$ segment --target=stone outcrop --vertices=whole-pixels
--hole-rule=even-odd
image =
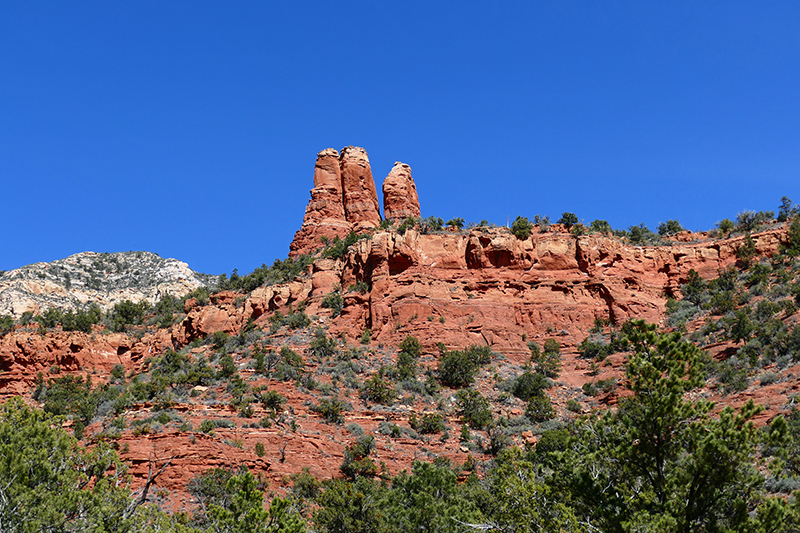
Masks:
[[[393,168],[385,179],[382,186],[384,210],[384,217],[388,220],[398,221],[410,217],[419,218],[420,214],[419,200],[415,184],[411,174],[411,169],[409,165],[397,161]]]
[[[340,151],[329,148],[318,153],[315,167],[314,187],[311,191],[311,198],[306,209],[302,226],[290,245],[290,257],[312,253],[320,249],[326,241],[344,237],[351,231],[361,233],[371,230],[380,224],[381,218],[377,193],[367,153],[363,148],[348,146]],[[412,204],[416,205],[416,215],[410,216],[419,216],[419,205],[409,166],[401,164],[401,168],[390,173],[392,197],[389,204],[393,209],[414,212]],[[413,201],[410,196],[401,202],[395,195],[413,192]]]
[[[573,235],[554,226],[554,230],[543,234],[536,229],[528,239],[519,240],[505,228],[476,228],[468,232],[423,234],[413,228],[401,235],[394,231],[379,231],[353,245],[343,259],[317,259],[308,278],[256,289],[243,300],[234,293],[214,294],[210,305],[194,306],[187,302],[185,319],[156,344],[184,345],[220,330],[234,335],[251,319],[263,325],[272,313],[302,303],[309,314],[326,318],[331,312],[320,304],[325,296],[341,287],[344,305],[339,316],[329,322],[329,332],[355,340],[369,327],[374,340],[395,346],[407,335],[415,335],[429,348],[441,341],[450,348],[483,343],[511,356],[527,354],[526,342],[555,337],[569,350],[587,335],[597,319],[621,323],[632,317],[656,323],[663,321],[667,297],[680,297],[680,289],[692,269],[708,280],[737,261],[736,250],[743,244],[744,236],[718,240],[696,233],[697,241],[652,247],[634,246],[605,235]],[[28,350],[16,334],[5,339],[0,370],[13,373],[14,366],[44,368],[54,364],[65,366],[71,354],[80,352],[83,341],[65,340],[57,347],[38,347]],[[769,259],[788,241],[786,228],[777,228],[752,235],[758,255]],[[25,359],[29,353],[48,354],[40,363]],[[369,288],[364,293],[351,288],[355,285]],[[322,185],[328,177],[322,175],[316,184]]]
[[[346,220],[342,199],[342,180],[339,159],[339,153],[334,149],[329,148],[317,154],[314,177],[314,191],[319,191],[319,197],[316,202],[310,204],[315,212],[323,216],[323,220],[334,220],[339,221]],[[314,195],[312,191],[312,201]]]
[[[0,339],[0,398],[30,392],[40,371],[46,381],[67,374],[92,376],[94,385],[106,381],[115,365],[123,364],[129,376],[145,370],[170,347],[191,361],[220,365],[222,350],[208,338],[218,331],[232,335],[223,350],[233,357],[238,379],[257,390],[275,391],[286,399],[286,410],[277,416],[256,400],[237,404],[226,379],[173,390],[169,423],[153,422],[162,397],[126,401],[124,411],[100,417],[85,429],[84,436],[99,438],[113,416],[126,424],[116,441],[122,459],[129,463],[133,490],[138,490],[163,466],[157,485],[179,512],[192,513],[198,503],[185,489],[193,477],[215,467],[246,467],[278,489],[306,467],[320,479],[339,475],[347,444],[355,441],[354,422],[367,434],[380,435],[387,422],[411,429],[411,418],[433,404],[415,394],[389,408],[353,398],[345,426],[326,424],[314,409],[322,391],[304,387],[316,379],[333,390],[345,383],[350,390],[393,361],[398,344],[410,334],[421,340],[418,375],[436,369],[440,342],[451,349],[486,344],[499,354],[473,386],[493,402],[495,414],[511,419],[523,415],[524,403],[498,395],[497,378],[512,379],[531,359],[527,343],[556,339],[564,354],[561,375],[547,393],[558,413],[567,413],[569,401],[580,397],[583,411],[612,405],[630,392],[623,383],[627,353],[612,354],[599,366],[579,357],[576,347],[600,318],[618,324],[632,317],[663,323],[667,297],[678,296],[692,269],[708,280],[735,263],[744,237],[713,239],[707,234],[686,232],[673,237],[674,243],[655,247],[634,246],[607,235],[572,235],[559,223],[543,234],[537,226],[530,237],[521,241],[501,226],[425,233],[412,227],[403,233],[376,228],[377,201],[365,151],[347,147],[341,155],[331,148],[318,153],[311,196],[302,227],[291,246],[293,255],[321,247],[321,237],[342,237],[351,230],[371,229],[369,237],[358,241],[340,258],[315,259],[307,275],[282,284],[260,287],[250,293],[222,292],[212,294],[205,304],[189,298],[171,327],[136,326],[127,333],[109,333],[97,325],[91,333],[65,332],[57,327],[41,332],[35,324],[17,324]],[[129,299],[135,288],[122,285],[134,258],[91,255],[79,260],[92,268],[65,270],[51,266],[13,274],[13,281],[29,283],[29,292],[47,292],[50,302],[67,300],[104,282]],[[786,379],[721,398],[722,391],[707,390],[709,400],[740,406],[748,398],[772,406],[755,420],[762,425],[800,391],[797,379]],[[419,204],[409,166],[396,163],[383,185],[385,215],[396,220],[419,215]],[[376,439],[374,455],[393,474],[408,469],[420,456],[420,440],[402,435]],[[257,369],[258,352],[276,364],[285,347],[305,359],[308,381],[297,382]],[[312,352],[313,333],[318,328],[334,339],[341,354],[353,359],[352,381]],[[460,465],[481,451],[464,447],[453,434],[428,441],[436,454]],[[759,258],[774,257],[788,240],[786,227],[775,226],[752,236]],[[592,399],[580,395],[583,385],[600,381],[620,382],[615,388]],[[720,360],[735,352],[738,343],[726,341],[703,347],[709,355]],[[310,317],[311,328],[280,327],[279,312],[286,318],[301,311]],[[458,428],[459,417],[449,409],[447,424]],[[215,424],[214,433],[199,431],[208,420]],[[529,430],[520,436],[530,445],[536,440]],[[784,376],[797,376],[800,365],[785,370]],[[787,322],[797,324],[797,311]],[[181,265],[152,272],[172,271]]]
[[[387,344],[399,343],[408,334],[416,336],[430,347],[441,341],[449,347],[462,347],[469,344],[487,344],[504,354],[527,354],[526,340],[540,341],[555,336],[569,350],[587,336],[597,318],[619,323],[638,317],[657,324],[663,320],[667,296],[680,296],[680,289],[692,268],[705,278],[715,278],[720,270],[736,263],[736,252],[744,237],[653,247],[633,246],[603,235],[574,236],[566,232],[534,233],[529,239],[519,240],[504,228],[474,230],[468,233],[423,235],[412,229],[403,234],[380,232],[354,245],[342,263],[315,264],[313,277],[327,280],[316,285],[325,289],[312,292],[312,299],[332,290],[331,274],[338,274],[340,287],[348,287],[361,280],[371,287],[369,293],[345,292],[343,312],[330,329],[356,339],[365,326],[371,328],[372,338]],[[785,228],[752,235],[760,256],[772,257],[787,240]]]
[[[34,382],[38,373],[42,373],[45,378],[56,378],[61,373],[109,374],[115,365],[121,364],[129,371],[139,371],[145,358],[162,353],[165,348],[173,345],[174,340],[169,330],[162,330],[139,337],[121,333],[98,334],[98,328],[92,333],[52,331],[42,336],[33,325],[26,327],[20,327],[0,338],[0,398],[25,393]]]

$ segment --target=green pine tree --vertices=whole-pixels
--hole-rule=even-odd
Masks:
[[[579,518],[602,531],[618,532],[637,531],[679,532],[702,531],[788,531],[787,526],[798,521],[797,509],[780,500],[766,498],[763,491],[763,478],[757,469],[755,454],[760,435],[750,420],[762,410],[750,401],[737,411],[728,406],[716,416],[711,415],[714,404],[705,400],[688,401],[684,394],[703,383],[702,351],[676,334],[656,334],[655,326],[634,320],[628,336],[634,349],[626,370],[633,396],[621,401],[617,411],[588,417],[578,422],[567,450],[560,454],[561,462],[550,481],[568,494]],[[778,438],[780,431],[773,431],[773,437]]]

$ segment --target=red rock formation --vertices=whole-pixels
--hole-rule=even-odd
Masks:
[[[211,296],[209,305],[186,304],[186,319],[169,329],[133,334],[70,333],[54,330],[41,335],[32,327],[20,327],[0,338],[0,396],[28,393],[38,371],[46,375],[55,364],[64,372],[97,374],[95,383],[102,382],[116,364],[123,364],[129,372],[142,370],[148,356],[159,357],[168,346],[183,347],[218,330],[236,334],[251,318],[264,332],[258,335],[269,350],[287,346],[309,359],[308,335],[288,332],[267,335],[271,312],[302,308],[332,337],[342,333],[350,341],[360,337],[364,327],[371,327],[373,344],[382,343],[390,352],[407,335],[415,335],[425,347],[420,357],[421,368],[435,369],[438,341],[452,348],[485,343],[504,355],[496,362],[521,366],[529,357],[526,341],[558,340],[564,355],[561,377],[547,393],[560,413],[586,382],[623,379],[626,354],[609,355],[598,374],[590,373],[589,362],[576,357],[575,347],[587,334],[596,318],[612,318],[618,322],[634,317],[657,323],[663,316],[666,294],[676,294],[692,268],[708,279],[735,262],[743,237],[715,241],[698,234],[704,241],[656,247],[637,247],[600,235],[574,236],[566,232],[535,233],[527,240],[518,240],[505,228],[478,228],[473,231],[422,235],[411,229],[403,235],[382,230],[355,244],[343,260],[318,259],[309,278],[258,289],[247,295],[225,291]],[[252,386],[275,391],[287,398],[288,410],[265,428],[259,421],[269,413],[256,401],[250,414],[239,412],[228,400],[225,383],[195,388],[171,407],[182,417],[148,432],[134,430],[153,417],[151,402],[139,402],[118,415],[128,425],[118,443],[122,459],[131,464],[132,486],[138,491],[150,474],[168,462],[150,494],[164,490],[174,510],[192,512],[197,503],[185,489],[190,478],[211,468],[245,466],[279,490],[290,476],[309,466],[313,475],[323,478],[339,475],[345,445],[356,438],[344,427],[326,424],[311,408],[319,394],[254,372],[251,355],[243,348],[233,353],[241,378]],[[758,416],[757,423],[764,423],[800,389],[797,379],[777,382],[724,397],[713,391],[709,399],[740,406],[748,398],[774,407]],[[379,410],[352,397],[353,410],[347,412],[347,421],[357,423],[369,434],[378,435],[380,424],[388,419],[406,428],[412,413],[422,412],[420,403]],[[393,474],[407,468],[420,456],[418,439],[379,436],[374,456]],[[787,240],[785,227],[752,235],[759,256],[772,257]],[[454,435],[429,441],[432,448],[455,463],[464,463],[469,452]],[[339,317],[320,305],[323,296],[341,286],[345,304]],[[387,351],[366,349],[364,377],[386,363]],[[612,406],[629,392],[622,386],[595,398],[601,405]],[[228,419],[228,427],[216,427],[214,435],[185,430],[217,419]],[[211,344],[188,349],[187,357],[218,357]],[[705,348],[711,356],[722,358],[736,343],[727,342]],[[489,398],[496,382],[487,374],[475,385]],[[500,416],[521,416],[524,407],[495,405]],[[346,287],[363,280],[371,287],[364,294]],[[86,428],[86,436],[97,435],[107,418]],[[799,366],[785,370],[785,375],[797,375]],[[459,420],[451,415],[448,424],[458,428]],[[586,410],[598,406],[586,400]],[[532,442],[532,433],[520,438]]]
[[[718,271],[737,262],[735,253],[743,238],[655,247],[632,246],[602,235],[576,236],[565,233],[534,233],[530,239],[518,240],[505,229],[475,230],[468,234],[443,234],[423,235],[411,230],[402,235],[383,231],[354,246],[340,267],[341,287],[365,280],[371,287],[370,294],[345,293],[345,308],[331,329],[356,339],[365,326],[371,328],[373,338],[392,345],[411,333],[430,346],[440,341],[453,348],[474,343],[487,344],[506,354],[527,354],[526,340],[543,340],[556,335],[563,345],[573,347],[587,335],[596,318],[609,319],[619,323],[634,317],[657,323],[663,319],[667,295],[677,295],[692,268],[705,278],[717,277]],[[769,257],[777,253],[779,245],[786,242],[786,231],[780,228],[752,236],[760,255]],[[315,266],[315,277],[322,277],[321,266]]]
[[[380,224],[381,220],[378,200],[375,185],[366,151],[362,148],[349,146],[342,150],[341,158],[341,166],[342,188],[344,200],[344,208],[347,221],[352,224],[356,232],[372,228]]]
[[[397,161],[382,185],[384,209],[384,217],[388,220],[400,220],[410,217],[420,217],[419,200],[415,184],[411,175],[411,170],[410,166]]]
[[[287,410],[274,417],[256,400],[240,411],[225,381],[176,390],[170,412],[181,416],[163,424],[153,422],[153,400],[131,401],[117,416],[127,427],[116,441],[122,459],[131,464],[132,488],[139,491],[153,473],[164,467],[151,491],[175,511],[193,512],[198,502],[185,490],[190,479],[212,467],[246,467],[281,492],[292,476],[307,467],[314,476],[325,478],[339,475],[346,445],[356,438],[349,426],[327,425],[313,408],[320,394],[254,370],[256,347],[275,353],[289,347],[306,360],[308,375],[336,389],[339,382],[310,352],[310,330],[270,330],[276,310],[285,314],[302,310],[330,336],[353,342],[369,327],[373,346],[340,347],[358,355],[363,380],[391,362],[392,352],[408,334],[418,337],[424,348],[419,360],[419,371],[436,369],[438,341],[453,349],[473,344],[488,345],[503,355],[495,359],[496,372],[485,372],[474,386],[489,398],[497,398],[495,376],[508,376],[529,360],[528,341],[558,340],[563,352],[562,373],[547,395],[561,414],[587,382],[623,380],[627,353],[612,354],[599,369],[577,356],[577,346],[599,318],[620,322],[633,317],[657,323],[664,319],[666,297],[678,295],[692,268],[707,279],[736,262],[744,237],[717,240],[687,232],[674,236],[675,244],[656,247],[633,246],[606,235],[572,236],[563,225],[553,224],[546,234],[537,227],[529,239],[519,240],[505,228],[487,228],[422,235],[418,232],[372,231],[370,238],[358,241],[342,259],[316,259],[308,275],[279,285],[261,287],[247,294],[224,292],[211,295],[207,304],[188,299],[180,323],[157,331],[154,326],[136,326],[130,334],[104,332],[100,325],[90,334],[52,330],[40,334],[33,326],[20,326],[0,338],[0,397],[29,393],[39,371],[48,379],[65,373],[90,374],[95,384],[106,380],[117,363],[134,373],[145,370],[149,358],[158,357],[169,347],[180,349],[187,358],[203,358],[218,365],[220,352],[209,343],[191,343],[221,330],[235,336],[254,323],[256,330],[240,336],[241,346],[231,351],[240,378],[256,390],[273,390],[287,399]],[[341,237],[352,230],[374,229],[380,219],[369,163],[364,149],[348,147],[341,154],[331,148],[318,153],[310,204],[291,248],[293,256],[321,247],[321,237]],[[408,468],[420,457],[420,440],[381,435],[380,426],[388,420],[408,428],[411,415],[425,411],[426,401],[411,395],[388,410],[357,400],[351,386],[339,390],[353,401],[346,419],[376,437],[374,457],[393,474]],[[772,406],[756,419],[762,425],[800,391],[798,379],[785,379],[721,398],[722,391],[702,391],[709,399],[737,406],[749,399]],[[383,184],[386,218],[419,217],[419,203],[409,166],[397,163]],[[457,433],[426,441],[437,454],[461,465],[474,451],[461,446]],[[752,235],[759,257],[771,258],[788,239],[785,227]],[[585,410],[612,405],[631,392],[621,385],[583,404]],[[703,348],[711,356],[721,360],[736,351],[737,343],[726,341]],[[493,403],[498,416],[519,417],[524,411],[524,404]],[[84,445],[107,428],[107,415],[85,429]],[[343,298],[342,310],[321,307],[324,296],[339,290]],[[205,421],[224,421],[211,435],[197,430]],[[515,441],[533,443],[536,438],[528,431]],[[452,411],[447,424],[456,428],[460,422]],[[784,376],[798,375],[799,365],[785,370]]]
[[[290,257],[311,253],[322,247],[324,238],[331,240],[337,237],[344,238],[350,231],[363,232],[379,225],[381,220],[376,190],[367,154],[363,148],[350,146],[343,149],[341,155],[336,150],[329,148],[318,153],[314,177],[314,187],[311,191],[311,199],[307,206],[302,227],[296,234],[290,246]]]
[[[143,335],[141,339],[121,333],[98,335],[94,333],[52,331],[43,336],[33,329],[19,328],[0,338],[0,397],[21,394],[27,391],[40,371],[46,378],[58,377],[59,372],[109,374],[115,365],[122,364],[129,371],[138,370],[145,357],[161,352],[173,343],[169,329]]]
[[[429,348],[440,341],[453,348],[475,343],[486,344],[508,355],[527,353],[526,341],[557,337],[565,348],[572,348],[585,337],[597,317],[620,322],[636,317],[657,323],[663,319],[666,297],[678,294],[692,268],[705,278],[715,278],[720,270],[737,262],[736,251],[745,237],[652,247],[632,246],[602,235],[574,236],[567,233],[535,233],[527,240],[518,240],[504,228],[480,229],[467,233],[422,235],[410,229],[403,236],[393,232],[379,232],[353,246],[344,260],[319,259],[314,263],[311,278],[257,289],[238,305],[236,293],[217,293],[210,305],[193,307],[187,304],[187,317],[171,329],[145,335],[141,340],[119,334],[94,337],[81,333],[56,332],[44,338],[22,327],[0,339],[0,383],[8,394],[19,388],[12,383],[30,384],[36,373],[57,365],[65,371],[108,370],[118,363],[135,368],[139,361],[172,345],[181,346],[219,330],[235,334],[250,318],[263,325],[271,312],[303,301],[309,315],[329,316],[330,311],[320,306],[322,298],[338,286],[346,288],[361,280],[371,288],[367,293],[343,290],[344,306],[341,316],[330,322],[330,332],[357,339],[365,327],[371,328],[373,340],[396,346],[407,334],[415,335]],[[758,255],[771,258],[788,239],[785,227],[752,235]]]
[[[306,209],[303,224],[290,245],[290,256],[294,257],[306,253],[310,253],[322,246],[321,238],[325,237],[329,239],[346,236],[352,228],[345,216],[342,187],[342,178],[338,150],[328,148],[318,153],[314,173],[314,188],[310,191],[311,197]]]

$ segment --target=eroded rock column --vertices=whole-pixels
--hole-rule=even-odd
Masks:
[[[384,215],[387,220],[402,220],[409,217],[420,218],[420,209],[418,196],[415,184],[411,174],[411,169],[409,165],[397,161],[393,168],[385,179],[382,185],[384,209]]]
[[[342,181],[339,152],[331,147],[318,153],[314,173],[314,188],[310,191],[311,199],[307,205],[302,226],[297,232],[290,246],[290,257],[295,257],[302,254],[309,253],[323,246],[321,238],[326,237],[332,240],[335,236],[343,237],[347,235],[352,227],[346,218],[343,200]]]
[[[357,232],[378,226],[381,220],[376,189],[367,154],[363,148],[350,146],[343,149],[340,158],[344,210],[346,220],[353,225],[353,229]]]

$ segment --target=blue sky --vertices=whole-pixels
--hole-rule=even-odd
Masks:
[[[312,183],[315,154],[323,148],[356,145],[367,148],[378,187],[397,159],[411,165],[424,215],[504,224],[509,217],[573,212],[586,222],[602,217],[618,228],[677,219],[689,229],[702,230],[743,210],[777,210],[782,195],[800,201],[800,2],[591,2],[356,2],[0,2],[0,220],[3,230],[0,271],[89,250],[100,252],[146,250],[185,261],[196,270],[216,274],[238,268],[241,274],[286,255],[294,233],[300,226]]]

